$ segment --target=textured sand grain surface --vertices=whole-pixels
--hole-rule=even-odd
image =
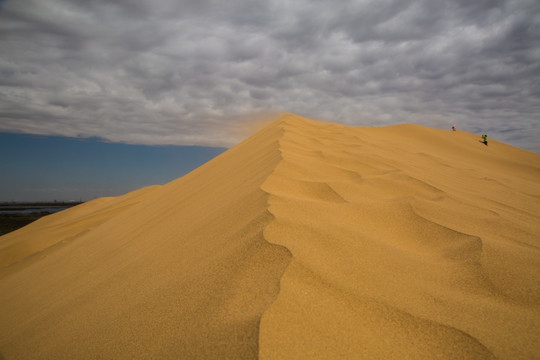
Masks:
[[[377,128],[351,127],[314,121],[288,114],[193,172],[166,185],[144,188],[117,198],[102,198],[44,218],[0,238],[0,357],[7,359],[306,359],[539,359],[540,345],[540,156],[493,140],[487,148],[477,135],[406,125]]]

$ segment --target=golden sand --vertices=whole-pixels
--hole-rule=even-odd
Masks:
[[[146,188],[115,198],[99,199],[41,219],[17,231],[0,237],[0,359],[287,359],[531,359],[540,357],[540,156],[490,139],[489,147],[482,144],[478,135],[407,125],[376,128],[353,127],[317,122],[289,114],[284,116],[241,143],[187,175],[168,184]]]

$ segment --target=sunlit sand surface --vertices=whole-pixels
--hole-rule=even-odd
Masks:
[[[120,197],[98,199],[43,218],[15,232],[0,237],[0,359],[248,359],[534,359],[540,355],[540,156],[493,140],[485,147],[478,135],[407,125],[384,127],[351,127],[315,121],[288,114],[189,174],[166,185],[144,188]]]

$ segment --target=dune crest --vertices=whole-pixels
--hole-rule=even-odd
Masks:
[[[288,113],[246,140],[187,175],[168,184],[140,190],[118,198],[98,200],[58,213],[0,238],[0,354],[7,359],[100,358],[235,358],[239,359],[402,358],[534,358],[540,351],[540,284],[538,278],[540,266],[540,156],[492,140],[486,148],[475,135],[406,125],[378,128],[351,127],[313,121]]]

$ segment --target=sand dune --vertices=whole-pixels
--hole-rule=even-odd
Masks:
[[[7,359],[129,359],[399,359],[468,358],[531,359],[540,355],[540,156],[492,140],[487,148],[477,135],[406,125],[378,128],[351,127],[315,121],[287,114],[251,137],[187,175],[168,184],[144,189],[116,198],[99,199],[44,218],[0,239],[0,357]]]

